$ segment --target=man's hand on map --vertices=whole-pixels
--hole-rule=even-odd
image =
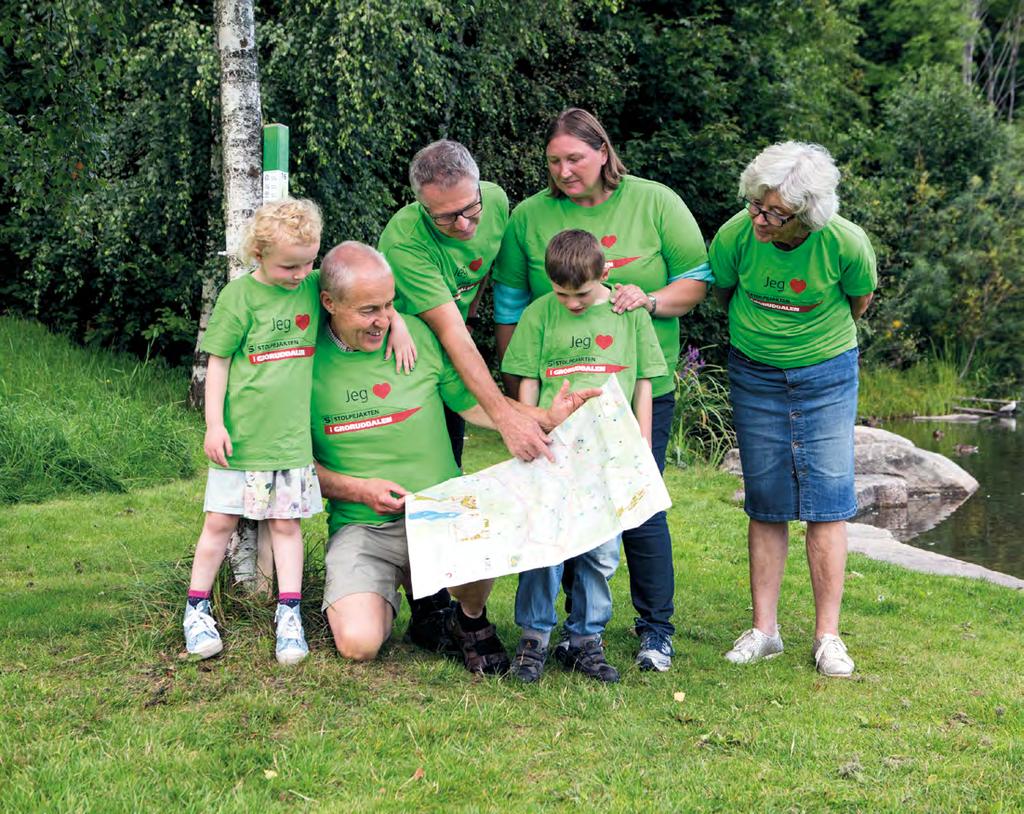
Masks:
[[[522,412],[515,409],[508,409],[501,421],[495,421],[496,427],[509,451],[516,457],[523,461],[528,462],[543,456],[553,461],[553,456],[548,447],[551,441],[545,434],[538,422]]]
[[[375,478],[362,480],[359,500],[379,514],[392,514],[403,510],[405,502],[405,496],[410,493],[399,485],[387,480]]]
[[[544,413],[544,417],[540,422],[545,431],[549,432],[560,424],[588,400],[601,394],[601,388],[589,388],[573,392],[569,392],[569,380],[562,382],[561,388],[554,398],[551,405]]]

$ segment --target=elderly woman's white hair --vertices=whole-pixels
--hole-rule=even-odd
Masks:
[[[839,200],[836,190],[841,176],[829,152],[822,145],[793,141],[787,141],[769,146],[751,161],[740,176],[739,195],[747,199],[761,200],[767,191],[774,190],[810,231],[820,230],[839,209]]]

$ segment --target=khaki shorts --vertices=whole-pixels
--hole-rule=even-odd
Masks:
[[[379,525],[350,524],[342,527],[329,538],[325,555],[326,575],[322,610],[326,611],[328,607],[344,597],[358,593],[375,593],[383,597],[392,607],[397,617],[402,600],[398,588],[410,578],[408,544],[404,518]]]

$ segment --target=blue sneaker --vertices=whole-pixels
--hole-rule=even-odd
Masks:
[[[303,660],[308,654],[308,646],[305,639],[299,608],[282,604],[278,604],[275,617],[276,627],[276,658],[279,663],[285,665],[293,665]]]
[[[211,607],[208,599],[204,599],[195,605],[186,605],[183,625],[187,651],[190,655],[203,659],[209,658],[220,653],[223,647],[221,638],[216,629],[216,624],[211,614]]]
[[[640,646],[635,662],[641,671],[650,671],[665,672],[670,669],[674,652],[670,638],[655,631],[647,631],[642,634]]]

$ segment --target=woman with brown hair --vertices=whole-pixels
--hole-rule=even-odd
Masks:
[[[662,470],[674,410],[675,371],[679,355],[679,319],[705,298],[711,277],[704,240],[691,213],[677,194],[660,183],[629,175],[598,119],[587,111],[571,107],[558,115],[548,130],[545,152],[549,186],[523,201],[513,210],[493,272],[498,348],[502,356],[526,304],[552,290],[543,264],[549,239],[565,229],[582,229],[596,236],[604,251],[614,312],[621,313],[643,307],[650,313],[669,374],[653,379],[653,453]],[[663,511],[623,536],[633,603],[639,615],[635,626],[642,643],[636,660],[641,669],[665,671],[671,666],[674,599],[674,577],[670,534]],[[529,608],[522,574],[516,607],[517,625],[530,628]],[[566,654],[556,649],[556,656],[565,659]]]

